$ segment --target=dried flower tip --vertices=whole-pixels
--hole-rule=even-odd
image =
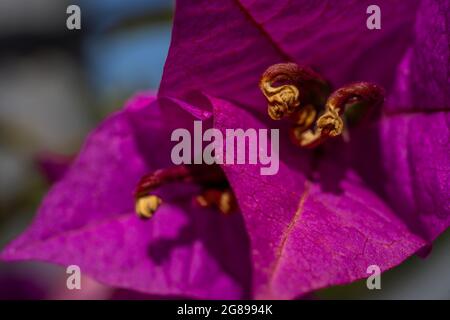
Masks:
[[[318,74],[306,67],[301,67],[294,63],[282,63],[273,65],[266,70],[262,76],[259,85],[261,90],[268,102],[268,114],[272,119],[277,120],[292,114],[300,109],[304,105],[311,103],[315,104],[320,102],[328,95],[329,89],[328,84]]]
[[[150,219],[162,203],[162,199],[155,195],[147,195],[149,196],[142,197],[137,199],[135,205],[135,210],[138,216],[143,219]]]

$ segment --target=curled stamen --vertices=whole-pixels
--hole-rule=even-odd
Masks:
[[[362,103],[371,106],[377,106],[383,103],[384,99],[384,90],[379,86],[372,83],[364,82],[357,82],[341,88],[333,92],[328,99],[326,105],[327,109],[334,109],[339,110],[341,115],[345,110],[345,109],[354,105]]]
[[[146,219],[152,217],[152,216],[162,203],[162,199],[158,196],[150,193],[161,186],[176,182],[191,182],[203,185],[208,188],[218,186],[222,186],[227,183],[225,175],[218,165],[179,165],[164,169],[160,169],[150,173],[142,177],[137,186],[135,192],[135,208],[138,216]]]
[[[357,106],[362,109],[364,108],[365,114],[369,114],[368,109],[372,109],[381,104],[384,100],[384,90],[380,87],[374,84],[365,82],[357,82],[341,88],[332,93],[328,99],[325,106],[325,111],[319,117],[316,122],[315,130],[308,130],[299,136],[297,141],[300,146],[305,147],[315,147],[329,138],[338,136],[342,134],[344,130],[344,120],[342,116],[346,110]]]
[[[343,120],[340,116],[337,110],[331,109],[332,110],[327,110],[317,119],[315,128],[307,130],[300,130],[299,127],[295,126],[291,128],[291,137],[294,143],[302,147],[306,147],[310,148],[315,147],[323,142],[330,137],[335,137],[339,135],[343,132],[344,126]]]
[[[319,103],[328,95],[329,89],[327,82],[316,73],[307,67],[301,67],[293,63],[280,63],[269,67],[263,74],[259,85],[261,90],[268,101],[268,114],[273,120],[278,120],[297,111],[303,106],[309,104],[315,104]]]
[[[354,83],[336,90],[326,99],[329,93],[329,88],[325,80],[308,68],[300,67],[293,63],[283,63],[270,66],[263,75],[260,82],[260,87],[268,102],[268,114],[273,119],[278,120],[288,115],[293,125],[290,132],[291,138],[295,144],[304,147],[315,147],[329,138],[341,135],[345,131],[344,122],[353,122],[360,121],[362,116],[367,116],[371,110],[382,103],[384,99],[384,92],[382,88],[374,84],[366,82]]]

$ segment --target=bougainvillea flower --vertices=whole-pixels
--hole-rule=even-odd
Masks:
[[[266,103],[253,85],[267,67],[279,62],[290,61],[313,66],[337,87],[356,80],[369,80],[381,85],[387,90],[388,100],[380,120],[370,126],[352,131],[350,143],[336,142],[325,147],[320,158],[308,155],[306,151],[280,146],[282,163],[278,176],[260,177],[255,167],[225,166],[225,170],[238,199],[250,235],[254,270],[253,288],[255,296],[292,298],[300,292],[339,283],[344,283],[366,276],[367,264],[377,264],[384,270],[397,264],[445,230],[450,222],[448,175],[449,171],[448,128],[449,66],[448,31],[445,27],[449,20],[449,4],[435,1],[379,2],[383,17],[381,30],[372,31],[365,28],[365,10],[370,3],[362,1],[299,1],[292,3],[261,1],[227,1],[219,3],[202,3],[202,12],[182,3],[178,3],[173,39],[159,95],[175,96],[189,101],[189,90],[198,90],[226,101],[215,101],[217,127],[273,127],[278,124],[260,121],[266,114]],[[220,17],[227,20],[226,24],[210,23]]]
[[[248,290],[253,298],[295,298],[310,291],[367,277],[367,266],[377,265],[384,271],[397,265],[427,245],[449,226],[448,89],[449,59],[448,41],[449,3],[433,1],[378,1],[382,14],[382,30],[367,30],[366,1],[205,1],[194,4],[180,1],[177,5],[171,46],[157,100],[141,94],[127,107],[104,122],[91,136],[70,170],[46,197],[33,225],[3,252],[4,259],[39,259],[64,264],[75,263],[98,279],[109,284],[151,293],[213,298],[243,297]],[[178,127],[192,128],[194,118],[224,132],[227,128],[280,129],[280,168],[276,175],[260,176],[260,165],[221,165],[237,199],[240,213],[224,217],[212,209],[200,209],[185,199],[199,191],[196,184],[177,184],[157,191],[165,200],[153,218],[147,221],[137,220],[133,212],[132,189],[143,174],[170,165],[170,131]],[[352,129],[349,141],[335,139],[314,150],[301,149],[291,143],[285,122],[271,120],[267,114],[267,104],[257,85],[261,75],[270,65],[288,61],[313,67],[338,88],[351,81],[370,81],[385,87],[388,98],[380,116],[369,124]]]

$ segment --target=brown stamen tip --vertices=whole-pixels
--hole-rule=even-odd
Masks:
[[[324,102],[329,93],[329,87],[326,81],[318,74],[309,68],[292,63],[280,63],[271,66],[265,71],[261,78],[259,85],[261,90],[268,102],[268,113],[271,118],[275,120],[279,120],[284,117],[292,114],[302,108],[302,106],[309,104],[320,104]]]
[[[371,83],[365,82],[357,82],[338,89],[331,94],[327,101],[326,105],[326,109],[331,110],[331,109],[338,110],[339,114],[343,114],[346,108],[348,108],[356,104],[363,104],[367,106],[374,107],[378,106],[382,104],[384,100],[384,90],[379,86]]]
[[[150,173],[142,177],[137,186],[135,190],[135,198],[145,196],[151,191],[156,189],[161,186],[172,182],[189,180],[190,178],[192,179],[191,169],[185,165],[180,165],[178,166],[171,167],[164,169],[160,169]]]
[[[135,192],[135,207],[137,215],[143,218],[150,218],[159,207],[162,202],[161,198],[155,195],[150,194],[151,192],[164,185],[176,182],[193,182],[208,186],[209,185],[218,185],[226,183],[226,178],[223,172],[218,165],[180,165],[154,171],[142,177],[137,186]]]
[[[195,198],[197,204],[202,207],[214,207],[218,209],[222,213],[226,215],[230,214],[236,211],[238,207],[236,199],[233,193],[230,189],[221,190],[215,189],[208,189],[200,195]]]

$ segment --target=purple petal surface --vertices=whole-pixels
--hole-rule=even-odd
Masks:
[[[166,153],[161,143],[170,141],[170,135],[161,139],[159,127],[170,128],[168,124],[157,117],[161,112],[154,98],[143,93],[130,101],[125,109],[109,117],[91,134],[76,160],[61,181],[55,184],[46,197],[31,227],[3,251],[2,258],[6,260],[36,259],[65,265],[78,264],[82,271],[109,285],[155,294],[162,294],[209,298],[240,298],[245,295],[250,267],[247,256],[247,240],[239,214],[229,217],[220,216],[218,212],[194,207],[189,196],[194,188],[187,186],[176,187],[178,193],[166,192],[167,203],[162,205],[156,216],[148,221],[139,220],[134,213],[134,203],[133,190],[142,175],[158,168],[167,157],[160,157],[159,152]],[[146,119],[147,136],[140,136],[146,143],[143,147],[135,137],[135,131],[142,127]],[[142,147],[152,151],[144,157],[141,152]],[[192,122],[191,116],[184,111],[184,118]]]
[[[415,27],[415,40],[399,67],[395,88],[388,97],[385,108],[385,113],[375,130],[378,136],[376,143],[363,142],[355,151],[367,155],[368,145],[376,150],[373,155],[362,160],[369,164],[365,169],[365,174],[372,175],[373,184],[381,191],[391,206],[416,234],[430,242],[450,226],[450,114],[450,51],[449,47],[450,1],[432,1],[424,0],[420,6]]]
[[[287,149],[280,146],[281,158],[279,174],[268,176],[261,176],[259,171],[260,165],[224,165],[223,167],[237,196],[251,240],[251,249],[254,269],[253,284],[255,298],[279,298],[290,299],[316,289],[328,286],[347,283],[367,276],[367,267],[374,264],[378,265],[383,271],[397,265],[424,245],[424,241],[412,233],[408,228],[380,198],[365,185],[353,170],[335,160],[332,153],[311,163],[311,154],[293,146]],[[214,108],[214,126],[222,130],[229,128],[267,128],[267,124],[258,120],[247,112],[228,102],[211,98]],[[282,130],[280,140],[287,140],[286,133]]]
[[[423,0],[419,9],[415,25],[415,35],[414,40],[402,60],[398,68],[395,90],[389,98],[386,108],[388,113],[423,112],[443,111],[448,112],[450,108],[450,32],[448,27],[450,23],[450,1],[443,1]]]
[[[268,0],[258,1],[239,0],[209,1],[204,0],[194,3],[183,1],[177,2],[172,41],[165,67],[159,95],[181,98],[192,90],[196,90],[265,112],[266,103],[257,86],[260,76],[266,68],[275,63],[291,61],[314,67],[337,86],[357,80],[374,81],[388,88],[395,77],[395,69],[411,39],[417,1],[377,1],[382,13],[382,30],[369,30],[366,26],[366,9],[373,2],[348,0],[342,1],[272,1]]]

